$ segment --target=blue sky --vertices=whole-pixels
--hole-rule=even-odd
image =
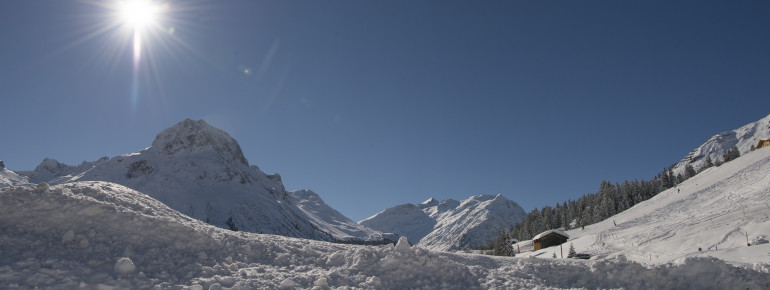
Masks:
[[[114,1],[39,1],[0,1],[0,91],[3,132],[0,157],[11,170],[31,170],[46,156],[70,164],[137,151],[150,145],[158,132],[186,118],[202,119],[226,131],[239,142],[248,160],[267,173],[280,172],[288,189],[312,188],[329,204],[355,221],[397,204],[421,202],[429,197],[463,199],[476,194],[502,194],[530,210],[596,191],[601,181],[651,177],[715,134],[758,120],[770,112],[770,1],[176,1],[167,1],[154,28],[145,32],[137,71],[134,66],[131,30],[117,20]]]

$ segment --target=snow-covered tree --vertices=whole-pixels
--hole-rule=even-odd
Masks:
[[[516,256],[513,248],[512,240],[507,230],[503,230],[495,241],[493,248],[495,255],[500,256]]]

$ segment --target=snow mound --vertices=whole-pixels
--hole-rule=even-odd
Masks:
[[[411,247],[408,241],[407,237],[400,237],[395,247],[396,251],[403,254],[407,253],[411,251]]]
[[[133,272],[136,268],[134,264],[130,259],[126,257],[121,257],[123,258],[118,259],[114,267],[116,273],[121,274],[129,274]]]

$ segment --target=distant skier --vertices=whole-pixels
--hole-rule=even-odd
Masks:
[[[700,253],[702,250],[702,248],[699,247],[698,250]]]

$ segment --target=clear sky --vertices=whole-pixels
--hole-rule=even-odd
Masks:
[[[164,1],[155,21],[142,30],[140,59],[134,62],[133,28],[125,24],[116,9],[118,1],[37,0],[33,1],[0,1],[0,115],[3,119],[0,157],[11,170],[31,170],[46,156],[70,164],[137,151],[149,146],[158,132],[184,119],[204,119],[237,139],[249,161],[268,173],[280,173],[288,190],[308,188],[317,192],[330,205],[357,222],[395,204],[421,202],[429,197],[463,199],[476,194],[502,194],[529,210],[596,191],[601,181],[651,177],[720,131],[730,130],[770,115],[770,1],[214,1]]]

